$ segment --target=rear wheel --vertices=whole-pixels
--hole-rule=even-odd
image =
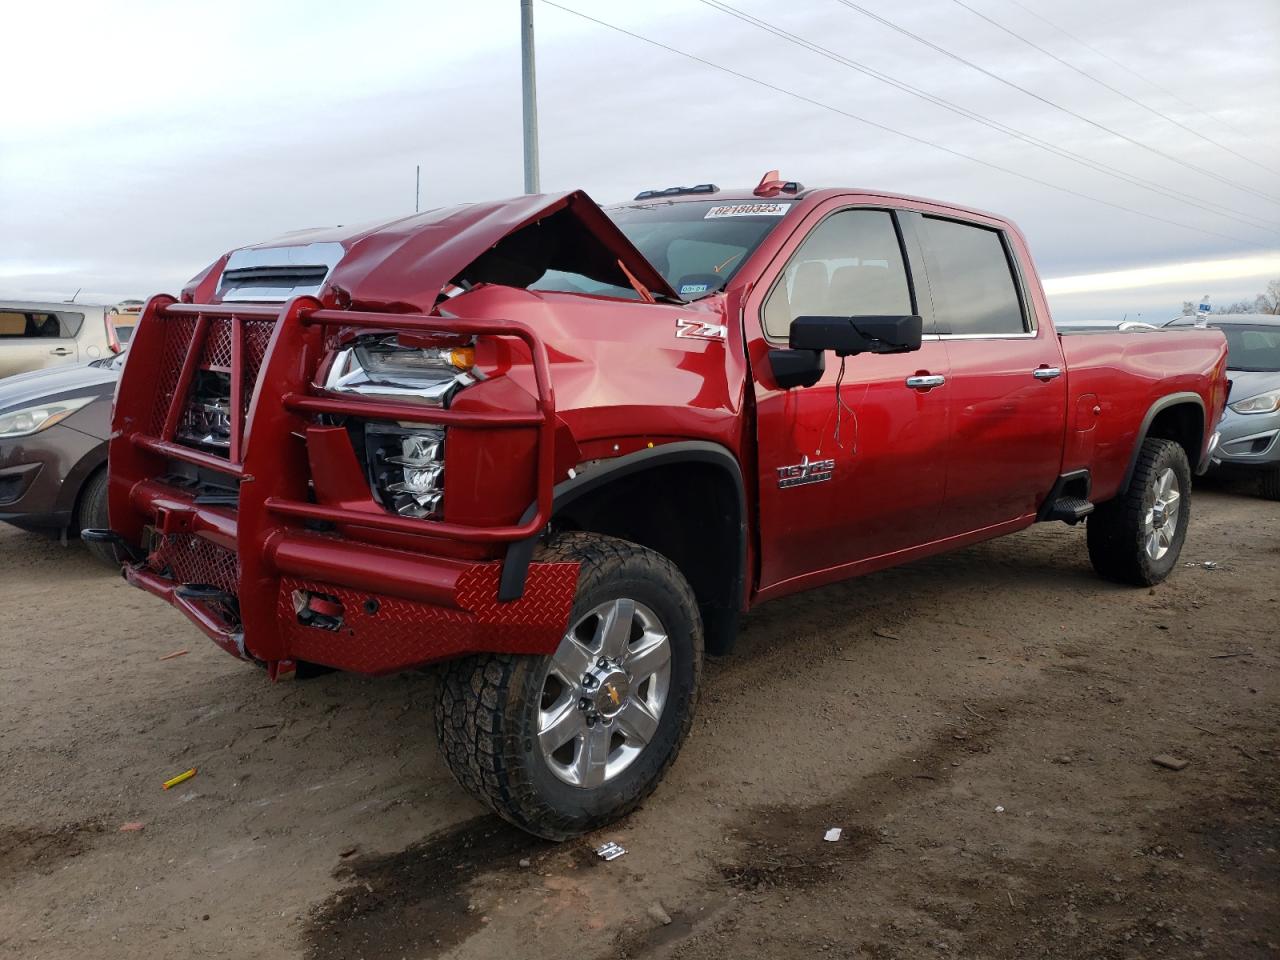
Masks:
[[[105,467],[100,469],[89,478],[81,492],[76,517],[76,533],[85,528],[105,529],[109,527],[107,499],[107,487],[108,473]],[[84,544],[91,556],[103,563],[112,567],[119,567],[119,562],[114,547],[111,543],[85,540]]]
[[[1087,541],[1090,558],[1097,573],[1104,578],[1134,585],[1152,585],[1165,579],[1177,563],[1190,519],[1191,474],[1185,452],[1177,442],[1149,437],[1142,446],[1132,480],[1126,492],[1094,510],[1087,521]]]
[[[1264,472],[1261,479],[1261,492],[1264,497],[1271,500],[1280,500],[1280,467],[1276,467]]]
[[[506,819],[531,833],[551,839],[563,839],[589,831],[629,813],[653,790],[676,755],[691,725],[703,653],[702,627],[694,595],[684,577],[668,559],[636,544],[592,534],[574,533],[563,535],[542,559],[574,560],[581,563],[577,592],[567,631],[553,656],[485,655],[457,661],[445,667],[436,713],[437,731],[446,761],[460,784]]]

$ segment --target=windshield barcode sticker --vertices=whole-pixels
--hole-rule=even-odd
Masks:
[[[743,203],[739,204],[713,206],[704,214],[704,219],[716,219],[730,217],[757,216],[782,216],[788,211],[790,203]]]

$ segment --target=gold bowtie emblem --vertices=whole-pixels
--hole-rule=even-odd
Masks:
[[[620,697],[616,687],[612,684],[607,684],[607,689],[608,695],[613,704],[616,706],[620,705]]]

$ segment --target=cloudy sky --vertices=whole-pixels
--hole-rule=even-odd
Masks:
[[[1270,0],[916,0],[788,0],[652,0],[644,5],[590,0],[555,2],[753,78],[736,77],[540,2],[536,5],[543,190],[583,187],[601,203],[628,198],[640,189],[682,183],[753,184],[770,167],[809,185],[850,185],[942,198],[1010,215],[1028,235],[1060,320],[1166,316],[1207,292],[1217,304],[1256,294],[1280,271],[1280,3]],[[517,194],[522,189],[518,0],[365,0],[358,4],[283,2],[67,2],[17,5],[6,11],[6,94],[0,101],[0,296],[112,299],[171,291],[227,249],[302,227],[378,219],[413,212],[415,164],[423,165],[423,207]],[[1119,172],[1129,183],[1018,139],[1015,132]],[[931,103],[852,68],[852,62],[934,97]],[[716,6],[774,25],[796,38],[779,37]],[[984,74],[933,47],[974,62]]]

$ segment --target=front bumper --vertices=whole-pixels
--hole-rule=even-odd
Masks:
[[[1228,410],[1219,424],[1219,440],[1210,457],[1211,466],[1248,468],[1264,470],[1280,466],[1280,413],[1253,415],[1236,414]]]
[[[266,544],[239,543],[235,513],[223,508],[201,506],[180,491],[148,480],[133,488],[134,509],[149,518],[147,559],[124,566],[126,580],[178,607],[218,646],[239,658],[266,664],[274,676],[291,671],[299,660],[364,674],[385,674],[475,652],[553,654],[565,630],[577,585],[578,563],[535,562],[530,565],[523,596],[516,601],[498,602],[501,561],[463,561],[298,531],[272,537]],[[260,574],[251,585],[242,581],[241,556],[246,550],[261,553]],[[270,612],[247,627],[239,599],[251,600]],[[234,600],[184,596],[184,586],[212,587]],[[327,614],[319,624],[298,602],[321,597]]]
[[[124,568],[125,579],[179,607],[204,633],[232,655],[265,664],[273,677],[291,671],[299,661],[370,674],[391,672],[473,652],[553,653],[563,637],[577,585],[578,563],[530,562],[521,585],[501,584],[505,561],[493,559],[504,546],[531,544],[550,517],[555,420],[545,348],[528,327],[508,322],[322,310],[311,298],[296,298],[279,309],[250,305],[186,305],[158,296],[149,303],[134,337],[115,403],[109,489],[111,530],[136,558]],[[392,514],[375,502],[344,425],[346,418],[441,426],[500,438],[506,430],[536,432],[536,506],[518,524],[423,520]],[[539,392],[530,410],[468,410],[336,396],[317,386],[314,378],[334,327],[506,337],[523,341],[532,357]],[[204,368],[229,377],[230,449],[220,454],[182,444],[174,434],[196,372]]]
[[[57,529],[68,526],[72,519],[80,486],[85,476],[106,459],[106,442],[60,423],[32,436],[0,441],[0,520],[24,527]]]

